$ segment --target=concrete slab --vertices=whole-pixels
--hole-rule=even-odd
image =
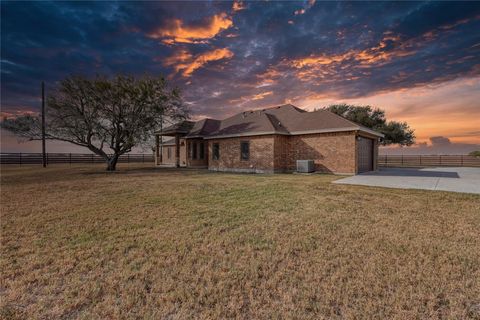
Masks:
[[[371,172],[345,178],[334,181],[333,183],[371,186],[375,186],[393,188],[436,190],[480,194],[480,168],[454,167],[437,167],[433,168],[383,168],[376,172]]]

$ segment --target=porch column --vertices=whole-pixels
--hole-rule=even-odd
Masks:
[[[178,134],[176,134],[175,137],[175,146],[176,144],[175,153],[175,165],[178,169],[180,166],[180,138]]]
[[[162,164],[163,162],[163,136],[161,136],[159,140],[159,163]]]
[[[155,164],[157,165],[161,164],[160,153],[159,146],[160,136],[158,135],[156,135],[156,139],[155,158]]]

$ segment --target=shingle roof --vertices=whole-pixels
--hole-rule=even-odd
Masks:
[[[203,136],[211,134],[213,132],[217,131],[220,126],[221,121],[214,119],[206,118],[196,122],[195,123],[193,127],[188,134],[186,138],[191,137]]]
[[[245,111],[225,119],[224,120],[204,119],[188,125],[183,124],[183,128],[187,129],[189,125],[191,126],[186,137],[220,138],[240,136],[273,134],[292,135],[320,132],[331,132],[352,131],[357,130],[369,133],[383,138],[383,135],[377,132],[346,119],[340,116],[325,110],[321,110],[310,112],[305,111],[290,104],[287,104],[271,108],[259,110]],[[172,128],[168,127],[163,132],[170,130],[179,130],[179,128]]]
[[[272,108],[243,112],[221,121],[220,129],[210,134],[205,138],[235,136],[241,136],[265,134],[281,134],[288,135],[303,134],[311,132],[324,132],[347,131],[360,130],[379,136],[384,136],[377,132],[348,120],[340,116],[325,110],[321,110],[310,112],[305,111],[290,104],[286,104]]]
[[[185,120],[180,122],[179,122],[172,125],[161,130],[154,132],[157,134],[161,134],[166,135],[178,133],[182,134],[186,134],[190,132],[190,131],[193,127],[195,123],[196,122]]]
[[[282,133],[286,134],[287,132],[278,120],[274,119],[274,116],[268,114],[259,109],[255,111],[248,111],[240,113],[221,121],[219,128],[215,131],[210,133],[209,136],[225,136],[253,134],[257,135],[262,134]]]

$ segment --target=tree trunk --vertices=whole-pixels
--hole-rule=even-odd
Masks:
[[[119,156],[118,155],[114,155],[108,159],[107,162],[107,171],[116,171],[116,167]]]

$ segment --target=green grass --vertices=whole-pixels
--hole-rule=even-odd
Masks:
[[[97,166],[67,166],[57,165],[44,170],[39,167],[2,167],[1,186],[1,249],[0,318],[129,319],[244,318],[351,319],[423,319],[427,318],[480,319],[480,196],[455,193],[373,188],[330,184],[339,177],[330,175],[249,175],[210,173],[203,171],[181,171],[130,166],[110,175]]]

